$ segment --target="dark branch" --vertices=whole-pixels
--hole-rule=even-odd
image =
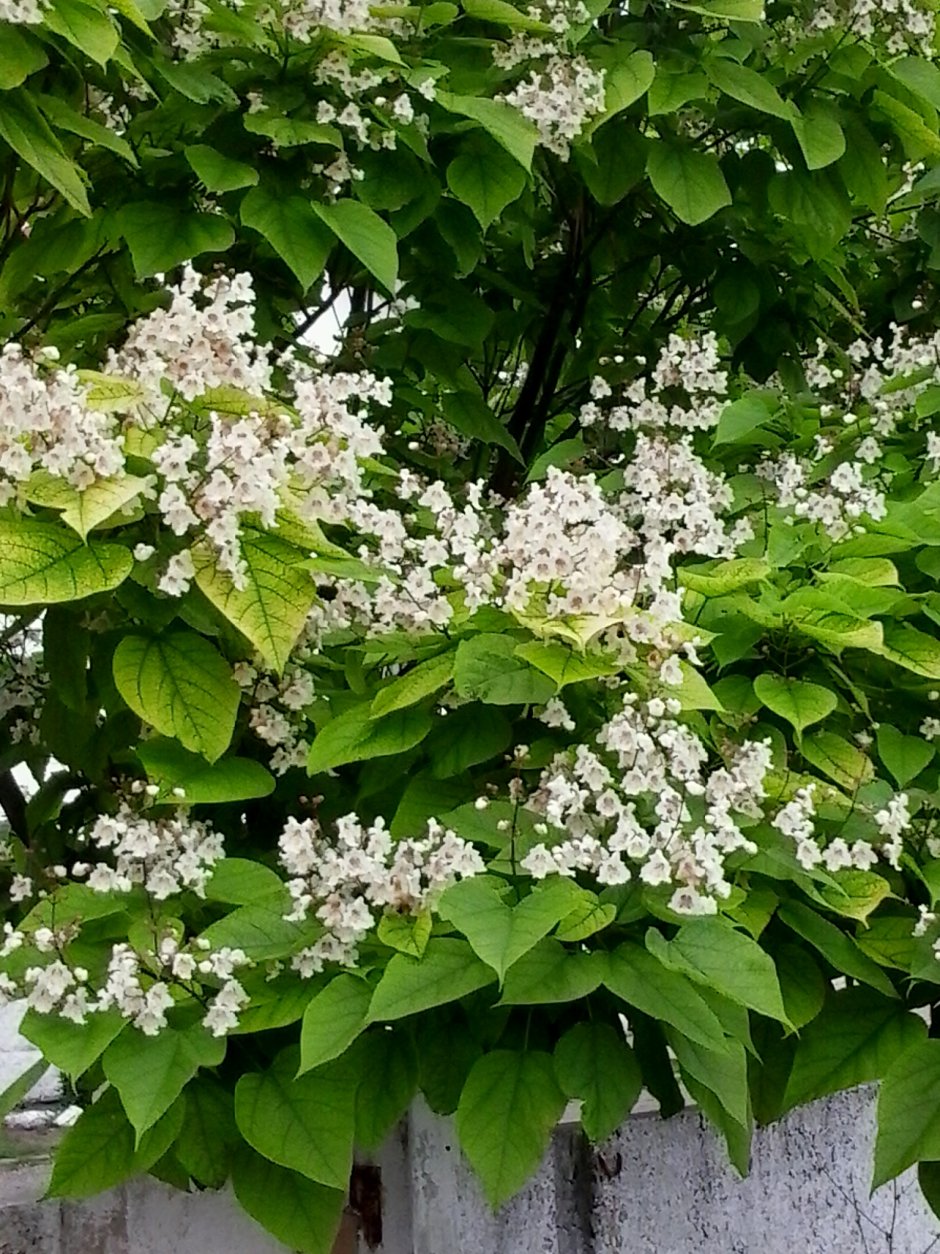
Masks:
[[[22,840],[26,841],[28,837],[27,808],[26,800],[11,770],[0,772],[0,805],[8,821],[11,832]]]

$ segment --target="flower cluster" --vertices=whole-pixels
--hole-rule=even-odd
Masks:
[[[794,842],[796,859],[807,871],[819,866],[832,873],[847,869],[870,871],[881,855],[893,868],[898,869],[903,846],[903,835],[909,829],[911,820],[907,794],[900,793],[890,799],[886,806],[871,816],[879,838],[877,843],[858,837],[850,843],[840,836],[825,842],[816,830],[816,784],[810,783],[797,790],[789,801],[779,809],[772,821],[772,826],[783,835]]]
[[[328,837],[314,819],[288,821],[279,839],[280,862],[291,879],[288,884],[294,903],[292,918],[302,919],[313,913],[326,930],[323,936],[292,959],[292,965],[305,977],[319,972],[328,961],[349,965],[355,963],[359,945],[376,923],[376,912],[416,915],[429,908],[444,889],[458,880],[482,873],[485,865],[474,847],[431,819],[425,837],[394,840],[381,820],[364,826],[355,815],[348,815],[337,821],[335,838]]]
[[[895,54],[903,53],[913,49],[928,57],[933,55],[937,15],[935,5],[928,0],[825,0],[814,4],[809,29],[813,31],[823,31],[835,28],[849,32],[855,37],[870,40],[883,41],[888,52]]]
[[[0,651],[0,720],[17,713],[7,724],[8,735],[14,744],[24,741],[37,743],[39,731],[39,719],[48,686],[48,676],[41,666],[40,645],[40,632],[33,627],[23,627],[10,617],[0,615],[0,632],[4,637],[4,643]]]
[[[116,416],[90,403],[86,386],[75,369],[56,367],[57,353],[47,349],[32,357],[17,343],[8,343],[0,352],[0,504],[9,504],[22,492],[36,472],[43,472],[78,489],[121,472],[124,465],[123,438]]]
[[[183,948],[173,936],[164,936],[144,955],[127,942],[112,944],[103,981],[99,988],[94,988],[88,970],[68,959],[68,944],[74,937],[70,930],[56,932],[43,926],[27,934],[7,929],[0,957],[7,957],[27,943],[37,956],[53,955],[50,960],[26,967],[21,988],[8,976],[0,976],[0,998],[24,997],[29,1008],[40,1014],[53,1014],[82,1026],[91,1016],[114,1009],[145,1035],[155,1036],[167,1026],[167,1013],[177,1002],[173,987],[190,994],[199,982],[209,982],[200,992],[207,1009],[201,1022],[214,1036],[223,1036],[238,1026],[238,1014],[250,1000],[234,972],[251,964],[242,950],[224,946],[214,951],[209,942],[198,938],[191,947]]]
[[[100,815],[88,831],[88,845],[96,851],[112,853],[114,866],[102,861],[91,867],[83,863],[73,869],[73,874],[86,873],[89,886],[97,892],[128,892],[136,885],[142,885],[155,900],[163,900],[187,888],[202,896],[213,867],[224,855],[222,838],[204,823],[194,820],[183,810],[173,817],[152,818],[134,811],[124,803],[115,815]]]
[[[244,275],[205,281],[188,269],[166,308],[155,311],[134,326],[121,349],[110,354],[108,368],[135,390],[132,423],[138,423],[157,445],[148,453],[158,474],[157,506],[167,527],[176,536],[207,545],[202,560],[211,559],[240,586],[244,576],[239,534],[247,515],[269,528],[289,499],[294,511],[308,520],[345,521],[350,506],[365,495],[359,459],[382,452],[381,431],[366,424],[359,415],[364,407],[389,403],[389,386],[369,375],[322,375],[296,361],[283,362],[292,384],[291,404],[276,404],[263,398],[271,384],[273,363],[270,351],[253,343],[254,303],[250,278]],[[172,596],[186,591],[197,567],[193,553],[186,549],[172,558],[160,577],[161,590]],[[153,553],[145,547],[136,556],[146,561]],[[106,467],[107,474],[123,468],[123,462]]]
[[[107,372],[133,381],[143,391],[139,410],[150,423],[164,416],[167,406],[165,383],[184,400],[191,401],[212,389],[234,388],[262,395],[271,385],[271,365],[267,349],[254,343],[254,295],[250,274],[221,275],[207,281],[191,267],[186,267],[180,282],[169,290],[170,300],[167,308],[159,308],[133,324],[120,350],[109,350]]]
[[[318,33],[328,31],[347,33],[367,31],[381,25],[370,15],[370,6],[363,0],[275,0],[266,15],[279,30],[286,32],[303,43],[309,43]],[[164,16],[172,25],[172,44],[182,53],[191,58],[231,41],[225,34],[225,25],[211,23],[213,8],[204,0],[171,0],[164,10]],[[241,6],[240,0],[227,0],[227,5],[237,13]]]
[[[43,5],[37,0],[0,0],[0,22],[8,23],[12,25],[37,25],[43,21]]]
[[[884,517],[886,510],[885,496],[882,492],[865,481],[865,467],[856,462],[844,462],[834,469],[823,484],[809,487],[808,481],[813,472],[812,467],[792,454],[786,453],[772,462],[764,462],[758,471],[773,484],[781,507],[792,510],[793,517],[819,524],[831,539],[838,540],[863,529],[862,519],[866,517],[876,520]]]
[[[649,887],[672,886],[670,908],[682,914],[710,914],[731,891],[725,872],[725,858],[736,851],[757,852],[736,819],[758,814],[771,755],[768,743],[751,741],[730,753],[726,763],[711,769],[706,745],[692,729],[676,719],[681,703],[669,695],[641,702],[634,693],[626,693],[621,710],[600,729],[595,740],[600,752],[583,743],[561,754],[546,768],[527,806],[542,820],[537,830],[554,838],[535,845],[520,863],[536,879],[555,873],[569,876],[581,871],[594,875],[601,884],[619,884],[636,877]]]
[[[312,675],[300,666],[290,666],[279,680],[260,672],[253,666],[243,663],[236,666],[234,674],[250,705],[250,726],[257,737],[273,750],[269,764],[274,774],[283,774],[292,767],[304,767],[309,748],[306,711],[314,699],[315,687]]]
[[[562,51],[572,27],[591,22],[591,14],[583,0],[541,0],[526,6],[526,16],[542,25],[536,32],[517,32],[506,43],[494,44],[492,54],[494,63],[501,69],[510,70],[524,62],[555,56]]]
[[[554,56],[502,97],[536,126],[541,144],[563,160],[568,160],[571,144],[591,119],[603,113],[605,106],[605,75],[603,70],[595,68],[583,57]]]

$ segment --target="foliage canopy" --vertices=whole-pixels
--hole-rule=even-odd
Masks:
[[[455,1119],[462,1146],[497,1205],[535,1170],[566,1099],[579,1099],[588,1136],[608,1136],[646,1087],[669,1115],[691,1095],[745,1171],[752,1126],[842,1087],[882,1080],[875,1181],[936,1161],[939,965],[940,440],[936,270],[940,267],[940,86],[932,0],[869,5],[746,0],[432,3],[0,0],[0,599],[4,620],[0,800],[7,822],[0,993],[29,999],[24,1031],[75,1085],[87,1108],[60,1145],[50,1192],[83,1196],[144,1170],[183,1187],[232,1185],[245,1210],[293,1249],[330,1250],[356,1146],[376,1147],[416,1095]]]

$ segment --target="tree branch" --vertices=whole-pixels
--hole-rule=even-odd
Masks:
[[[24,795],[11,770],[0,772],[0,806],[6,816],[12,833],[24,841],[28,839],[27,807]]]

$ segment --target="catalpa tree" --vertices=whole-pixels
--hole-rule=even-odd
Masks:
[[[244,1209],[291,1248],[326,1254],[339,1224],[355,1148],[377,1148],[417,1094],[455,1121],[461,1145],[495,1205],[525,1184],[569,1098],[593,1142],[610,1135],[646,1087],[667,1115],[694,1100],[746,1171],[752,1127],[836,1089],[881,1080],[875,1185],[918,1163],[927,1198],[940,1202],[940,961],[940,704],[940,357],[935,276],[940,264],[940,76],[933,0],[700,0],[553,0],[371,5],[364,1],[0,0],[0,557],[3,858],[0,994],[27,1002],[23,1031],[68,1078],[83,1112],[58,1146],[50,1193],[84,1196],[146,1171],[183,1188],[232,1186]]]

